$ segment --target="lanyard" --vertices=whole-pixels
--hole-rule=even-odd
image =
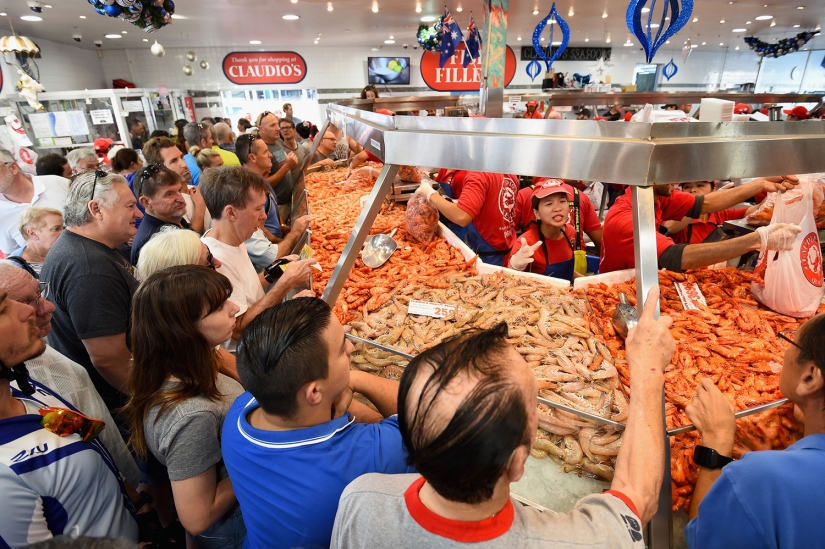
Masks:
[[[546,240],[541,230],[540,224],[536,227],[538,228],[539,238],[541,239],[545,255],[545,261],[546,267],[550,265],[549,251]],[[575,255],[575,251],[572,244],[565,233],[563,228],[562,230],[563,240],[567,243],[570,248],[571,252]]]
[[[576,250],[581,250],[582,248],[581,238],[580,219],[580,203],[579,190],[574,187],[574,228],[576,235]]]

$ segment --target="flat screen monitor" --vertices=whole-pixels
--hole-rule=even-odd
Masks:
[[[373,84],[381,84],[406,85],[410,84],[410,57],[368,57],[368,83]]]

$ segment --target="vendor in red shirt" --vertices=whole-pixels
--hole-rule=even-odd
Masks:
[[[758,208],[758,206],[752,206],[748,208],[731,208],[718,212],[700,215],[699,220],[687,217],[680,221],[666,221],[662,224],[667,228],[669,236],[678,244],[691,244],[717,242],[725,238],[725,234],[719,227],[724,221],[741,219]],[[715,191],[715,181],[698,181],[681,184],[681,190],[695,196],[704,196]]]
[[[537,110],[538,104],[536,101],[528,101],[526,104],[527,109],[524,118],[527,119],[543,119],[544,117],[543,113],[542,113]]]
[[[515,243],[505,262],[509,268],[567,280],[571,282],[576,274],[574,270],[574,252],[575,231],[568,223],[573,194],[560,179],[545,179],[532,192],[531,202],[534,219],[527,230]]]
[[[464,176],[463,182],[454,202],[438,194],[431,184],[431,180],[424,180],[415,192],[426,197],[447,219],[466,229],[464,240],[468,245],[485,263],[503,266],[504,258],[509,252],[516,238],[514,218],[515,201],[519,186],[517,176],[510,174],[500,174],[468,171]]]
[[[591,200],[587,195],[563,180],[553,180],[563,182],[564,187],[572,197],[570,207],[572,214],[568,222],[575,230],[575,204],[578,200],[579,212],[579,231],[581,240],[583,243],[585,233],[589,236],[596,249],[596,253],[600,254],[602,238],[602,226]],[[543,177],[535,177],[532,186],[520,189],[517,195],[515,210],[515,221],[517,230],[523,232],[528,229],[528,225],[536,220],[532,203],[533,197],[533,190],[544,182],[552,179]]]
[[[783,250],[792,248],[795,235],[801,229],[796,225],[776,224],[763,227],[748,235],[718,242],[694,244],[677,244],[670,238],[658,232],[656,250],[659,268],[677,271],[704,267],[740,256],[749,251],[770,249]],[[770,192],[789,190],[799,183],[793,175],[773,178],[759,178],[738,187],[699,196],[676,190],[673,184],[654,185],[655,203],[655,223],[657,227],[670,220],[680,221],[685,217],[698,218],[702,215],[724,210],[749,198],[762,191]],[[600,268],[600,274],[635,267],[631,189],[627,188],[626,193],[617,199],[605,218]]]

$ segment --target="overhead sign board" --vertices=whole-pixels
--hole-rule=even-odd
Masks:
[[[280,52],[276,51],[266,51],[262,52],[232,52],[226,55],[222,64],[224,74],[229,81],[235,84],[242,85],[275,84],[295,84],[301,82],[306,76],[307,66],[303,57],[297,53],[289,51]]]

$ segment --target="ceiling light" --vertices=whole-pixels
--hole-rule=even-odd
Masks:
[[[187,17],[182,15],[176,14],[174,14],[170,16],[172,19],[183,20],[187,19]]]
[[[371,51],[375,52],[379,51],[379,48],[371,48]]]
[[[292,14],[282,15],[282,19],[290,21],[298,20],[300,17],[297,15]]]
[[[668,40],[667,39],[666,44],[670,44],[670,40]]]
[[[776,26],[776,22],[774,21],[773,20],[769,26],[772,27]]]
[[[49,4],[47,4],[43,7],[48,8],[53,8],[53,6]],[[803,8],[799,8],[797,9],[801,9]]]
[[[384,43],[390,45],[395,44],[395,40],[385,40]]]
[[[464,9],[460,6],[456,8],[457,13],[458,12],[462,12],[463,10]]]
[[[611,38],[608,36],[607,40],[606,38],[606,43],[611,43]]]
[[[389,38],[390,40],[394,40],[394,36],[392,35],[390,35]]]
[[[82,15],[78,17],[81,19],[86,19],[86,16]]]
[[[145,38],[141,41],[146,42],[150,41],[149,40]]]
[[[568,13],[568,16],[572,17],[573,15],[574,17],[574,11],[572,7],[571,7]]]
[[[803,10],[804,8],[804,6],[798,6],[797,9],[799,10]],[[47,5],[46,7],[51,7]]]
[[[0,12],[0,17],[4,17],[8,15],[4,12],[2,12],[1,14]]]
[[[748,25],[752,24],[752,21],[746,21],[746,23],[744,24]]]
[[[702,42],[701,46],[702,45],[706,45],[706,42]]]
[[[720,20],[720,24],[724,24],[726,22],[723,18],[723,20]]]
[[[733,29],[732,32],[747,32],[747,29],[743,28],[736,28],[738,29]]]
[[[517,41],[521,41],[522,39],[522,38],[520,35],[518,38],[517,36]]]
[[[415,10],[416,12],[417,13],[421,13],[422,10],[420,4],[418,6],[417,4]]]
[[[585,38],[584,42],[589,42],[589,38]]]
[[[539,13],[540,12],[536,9],[531,13],[534,15],[538,15]]]
[[[249,43],[253,45],[257,45],[261,44],[261,41],[259,40],[250,40]]]
[[[793,28],[798,28],[801,26],[798,24],[794,25],[793,24]]]
[[[604,14],[603,12],[602,18],[607,18],[608,16],[609,15],[605,12]]]
[[[333,11],[333,6],[331,2],[329,2],[327,7],[327,11]]]
[[[721,43],[718,45],[723,46],[724,46],[724,43]]]
[[[560,46],[562,42],[560,41],[555,41],[551,43],[553,44],[551,45],[556,46]]]
[[[738,51],[740,49],[739,46],[736,46],[735,49],[736,50]]]
[[[696,17],[694,17],[692,21],[693,22],[698,22],[698,18]]]
[[[642,8],[641,13],[647,13],[651,10],[649,8],[645,7],[646,8]]]
[[[545,39],[546,38],[542,37],[541,36],[540,41],[544,41]]]
[[[127,31],[121,31],[121,34],[127,34]]]
[[[670,19],[670,17],[668,16],[664,18],[666,19],[664,20],[669,21]]]
[[[758,16],[754,19],[759,20],[768,20],[773,18],[773,16],[769,15],[760,15],[762,16]]]
[[[434,16],[424,16],[419,19],[423,22],[432,22],[436,20],[437,18]]]
[[[378,13],[379,9],[377,4],[373,4],[371,11],[374,13]]]
[[[700,46],[696,44],[693,44],[689,47],[693,48],[697,48]]]
[[[635,45],[633,43],[628,40],[627,42],[622,45],[626,47],[627,47]]]
[[[650,23],[650,28],[659,28],[660,26],[660,25],[656,23],[652,23],[651,25]]]
[[[118,39],[122,38],[122,35],[118,34],[107,34],[106,33],[105,38],[112,39]]]
[[[25,15],[20,17],[21,20],[33,22],[38,21],[42,21],[42,18],[38,16],[32,15]]]
[[[292,2],[290,3],[297,4],[298,0],[289,0]]]

